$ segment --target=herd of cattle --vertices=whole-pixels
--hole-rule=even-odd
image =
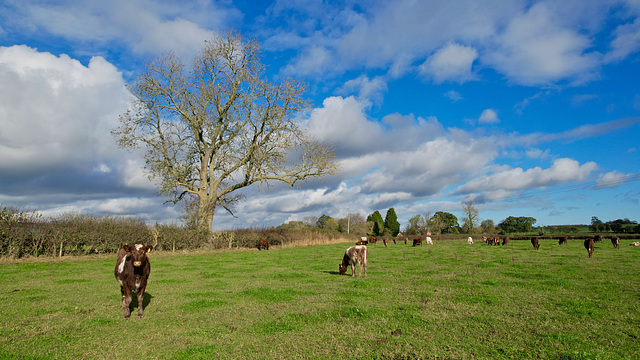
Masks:
[[[362,237],[354,246],[350,247],[346,250],[342,261],[339,265],[339,271],[341,275],[345,274],[348,266],[352,267],[352,276],[355,276],[355,265],[359,264],[360,268],[359,277],[362,272],[363,266],[366,278],[366,267],[367,249],[366,245],[377,243],[377,237]],[[429,235],[424,237],[416,235],[412,236],[406,236],[400,233],[397,237],[392,239],[393,243],[404,242],[406,245],[410,240],[414,246],[422,245],[423,241],[429,245],[433,245],[433,241]],[[510,236],[506,236],[501,240],[500,236],[490,237],[482,236],[483,243],[490,245],[500,245],[504,246],[508,244],[510,240]],[[588,257],[591,258],[594,251],[594,243],[602,241],[604,237],[595,234],[594,238],[588,238],[584,241],[584,245],[588,253]],[[539,238],[535,236],[530,239],[534,250],[538,250],[540,245]],[[610,239],[614,248],[619,248],[620,237],[613,235]],[[559,236],[558,241],[559,245],[566,245],[568,240],[568,236]],[[385,237],[382,240],[385,247],[387,247],[390,239]],[[467,243],[471,245],[474,244],[472,237],[467,237]],[[633,246],[640,246],[640,241],[629,244]]]
[[[121,305],[126,320],[130,317],[130,306],[132,299],[132,292],[137,292],[138,308],[138,317],[143,317],[143,309],[144,295],[150,271],[150,262],[146,255],[154,246],[137,242],[131,246],[126,244],[119,250],[114,274],[121,287],[122,300]],[[377,243],[377,237],[362,237],[355,245],[346,249],[342,261],[339,265],[339,275],[345,275],[348,267],[351,267],[352,276],[355,277],[355,266],[359,266],[359,278],[363,271],[366,279],[367,257],[367,245]],[[414,246],[422,245],[423,240],[429,245],[433,245],[433,241],[430,236],[406,236],[401,234],[391,240],[395,243],[404,241],[406,245],[410,240]],[[602,235],[595,235],[594,238],[588,238],[583,242],[590,259],[593,255],[594,244],[603,240]],[[483,243],[490,245],[507,245],[511,239],[507,236],[501,241],[500,237],[482,237]],[[270,249],[267,239],[261,238],[258,243],[258,249]],[[614,248],[619,248],[620,238],[613,235],[610,239]],[[539,237],[532,237],[531,242],[535,250],[539,250]],[[567,244],[568,236],[560,236],[558,240],[559,245]],[[389,238],[382,238],[384,246],[388,246]],[[467,237],[467,243],[471,245],[474,243],[472,237]],[[629,244],[633,246],[640,246],[640,241]]]

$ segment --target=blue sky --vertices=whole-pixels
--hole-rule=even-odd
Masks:
[[[444,210],[462,218],[461,202],[474,198],[481,219],[498,223],[509,216],[532,216],[541,225],[589,223],[593,215],[605,221],[621,218],[639,219],[640,185],[640,2],[634,1],[337,1],[181,1],[121,0],[96,2],[4,0],[0,5],[0,204],[38,210],[48,217],[70,212],[137,216],[149,222],[178,223],[183,208],[164,204],[145,175],[140,155],[118,149],[110,132],[128,106],[129,94],[125,86],[149,59],[171,50],[187,63],[206,40],[232,29],[260,42],[267,75],[273,82],[288,76],[308,83],[313,108],[301,120],[310,135],[335,146],[341,174],[293,188],[278,185],[266,193],[253,186],[245,189],[246,200],[236,208],[236,219],[219,209],[214,220],[214,229],[270,226],[326,214],[338,219],[350,213],[368,214],[394,207],[403,227],[413,215]]]

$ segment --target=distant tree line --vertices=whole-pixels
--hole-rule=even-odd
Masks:
[[[640,226],[637,221],[632,221],[627,218],[623,219],[618,219],[607,222],[603,222],[595,216],[593,216],[590,223],[589,229],[594,232],[603,232],[626,233],[640,233]]]
[[[346,217],[335,219],[328,215],[324,214],[317,218],[312,216],[305,217],[303,221],[290,221],[277,227],[279,229],[296,229],[300,230],[309,229],[319,229],[329,232],[335,232],[360,236],[384,236],[395,237],[400,231],[400,226],[394,208],[389,208],[384,219],[378,210],[374,211],[365,218],[359,213],[349,213]]]

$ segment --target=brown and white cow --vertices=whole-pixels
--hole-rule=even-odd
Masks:
[[[425,239],[426,244],[429,245],[433,245],[433,242],[430,236],[426,236]]]
[[[366,240],[361,240],[357,242],[356,241],[356,245],[367,245],[368,243],[368,241]]]
[[[538,237],[532,237],[531,240],[531,242],[533,246],[534,250],[538,250],[539,248],[539,241]]]
[[[595,244],[595,242],[601,242],[602,240],[602,236],[600,235],[595,235],[593,240]]]
[[[383,237],[383,242],[386,249],[387,245],[388,247],[389,239],[385,237],[384,239]]]
[[[614,248],[619,248],[619,246],[620,238],[617,236],[612,236],[611,238],[611,242]]]
[[[589,259],[590,258],[591,258],[594,251],[594,239],[588,238],[584,241],[584,245],[588,252]]]
[[[472,237],[468,237],[467,239],[467,243],[471,245],[473,244],[473,241]]]
[[[150,261],[145,254],[153,249],[153,245],[145,245],[140,242],[136,242],[133,246],[125,245],[120,249],[117,255],[117,261],[114,273],[117,280],[121,287],[122,301],[122,309],[124,313],[124,319],[130,318],[130,304],[132,300],[132,291],[137,291],[138,309],[138,317],[143,317],[143,307],[144,295],[150,271]]]
[[[258,246],[258,250],[260,250],[264,249],[269,250],[269,245],[268,240],[264,238],[260,238],[259,241]]]
[[[355,272],[356,262],[359,266],[359,273],[358,277],[362,276],[362,271],[364,267],[364,276],[366,279],[367,257],[367,247],[363,245],[361,246],[353,246],[346,249],[342,262],[339,265],[339,271],[340,275],[346,275],[347,266],[351,266],[352,272],[352,277],[355,277]]]
[[[567,243],[568,237],[566,236],[562,236],[558,238],[559,240],[559,245],[564,245],[562,244],[566,245]]]

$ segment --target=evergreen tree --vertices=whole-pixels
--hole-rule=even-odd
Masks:
[[[374,236],[380,236],[383,234],[384,230],[384,222],[380,213],[376,210],[375,212],[367,217],[367,221],[372,221],[375,223],[374,224],[371,235]]]
[[[397,216],[395,212],[394,208],[389,208],[386,214],[385,219],[384,225],[386,229],[389,229],[391,236],[395,237],[400,231],[400,224],[397,219]]]

